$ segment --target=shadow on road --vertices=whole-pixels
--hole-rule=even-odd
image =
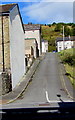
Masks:
[[[62,119],[67,120],[72,120],[70,119],[74,120],[75,118],[75,102],[62,102],[58,103],[58,106],[49,106],[51,105],[47,106],[43,106],[31,108],[22,108],[8,109],[3,109],[2,112],[2,120],[11,120],[9,119],[14,120],[12,119],[17,120],[15,119],[19,120],[23,120],[27,119],[28,120],[28,119],[33,120],[50,120],[48,119],[53,120],[64,120]],[[60,95],[57,96],[60,98]],[[0,109],[0,113],[1,115],[1,111]]]

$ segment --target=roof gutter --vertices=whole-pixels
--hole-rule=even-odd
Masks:
[[[0,12],[0,16],[9,16],[9,12]]]

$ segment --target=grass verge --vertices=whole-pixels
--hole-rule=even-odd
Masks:
[[[68,64],[64,64],[66,71],[66,75],[69,77],[72,84],[73,85],[75,86],[75,73],[74,69],[75,71],[75,66],[71,66]]]
[[[75,48],[71,48],[73,49],[64,50],[60,52],[59,53],[60,58],[65,67],[66,73],[66,74],[69,78],[73,86],[75,86]]]

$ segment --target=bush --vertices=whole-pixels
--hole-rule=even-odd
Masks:
[[[72,56],[68,56],[64,58],[63,61],[64,63],[68,63],[69,65],[73,65],[74,63]]]
[[[75,56],[74,56],[69,53],[65,52],[61,52],[60,54],[62,62],[65,63],[67,63],[72,66],[73,65],[75,65]]]
[[[48,52],[56,51],[56,47],[54,46],[48,46]]]

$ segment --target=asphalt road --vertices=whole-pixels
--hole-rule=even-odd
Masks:
[[[47,53],[45,57],[41,62],[38,67],[34,75],[32,80],[27,88],[21,97],[13,103],[12,102],[12,106],[14,103],[15,105],[18,104],[26,104],[33,103],[31,104],[38,103],[45,103],[49,102],[47,103],[56,102],[61,102],[72,101],[69,97],[64,89],[63,84],[61,78],[62,78],[61,75],[62,77],[60,70],[60,66],[58,58],[56,54],[54,53]]]

